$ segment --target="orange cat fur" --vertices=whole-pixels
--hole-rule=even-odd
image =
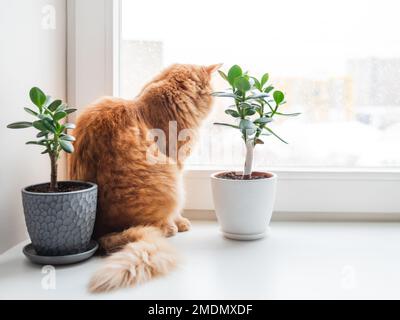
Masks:
[[[168,68],[144,87],[135,100],[126,100],[115,98],[104,98],[90,106],[79,116],[74,134],[77,139],[70,163],[70,178],[98,183],[98,209],[95,228],[95,235],[104,250],[112,255],[90,281],[89,288],[92,292],[109,291],[120,287],[131,286],[167,272],[176,264],[175,253],[162,236],[172,236],[178,231],[188,231],[191,223],[181,215],[183,197],[182,182],[182,165],[185,155],[180,154],[180,158],[169,154],[169,121],[176,121],[178,135],[183,129],[197,129],[210,110],[212,99],[210,81],[211,75],[221,65],[213,65],[208,67],[176,64]],[[165,161],[154,163],[147,158],[149,148],[155,144],[147,138],[150,129],[160,129],[165,132],[167,145],[165,149],[159,148],[158,156],[162,150]],[[178,141],[177,149],[190,142]]]

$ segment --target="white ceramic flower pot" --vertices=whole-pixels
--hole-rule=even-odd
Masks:
[[[255,174],[266,174],[270,177],[260,179],[248,180],[235,180],[218,177],[224,172],[219,172],[211,175],[212,191],[217,218],[224,236],[231,239],[240,240],[253,240],[263,238],[267,233],[273,210],[275,199],[277,176],[273,173],[252,173]]]

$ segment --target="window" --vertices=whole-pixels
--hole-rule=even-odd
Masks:
[[[288,104],[284,107],[289,112],[303,112],[300,117],[293,119],[283,119],[273,124],[274,130],[290,142],[286,146],[271,136],[265,145],[256,147],[256,166],[267,167],[390,168],[400,166],[400,36],[398,32],[400,25],[397,15],[399,2],[384,0],[354,1],[285,0],[279,1],[266,1],[250,0],[243,2],[228,0],[181,1],[177,0],[134,1],[121,0],[121,36],[120,95],[128,98],[134,96],[151,77],[167,65],[175,62],[205,64],[224,62],[226,68],[235,63],[246,67],[253,73],[269,72],[273,85],[283,90],[287,96]],[[220,99],[215,102],[214,111],[208,120],[201,136],[201,140],[189,162],[193,165],[209,167],[211,165],[242,166],[244,149],[241,143],[239,133],[231,129],[211,125],[214,120],[232,121],[222,110],[231,101]],[[224,88],[224,82],[215,76],[215,89]]]
[[[399,213],[400,165],[400,110],[400,36],[397,32],[400,23],[396,17],[400,4],[390,0],[349,1],[288,1],[264,1],[248,0],[245,5],[234,0],[202,1],[157,0],[148,2],[121,0],[68,0],[68,103],[81,108],[102,95],[117,95],[129,98],[136,95],[145,82],[164,67],[174,62],[208,64],[224,62],[226,67],[238,62],[253,72],[269,72],[275,86],[283,89],[288,96],[287,112],[303,112],[302,117],[274,123],[274,129],[289,141],[291,145],[284,145],[271,137],[262,148],[257,147],[257,168],[275,170],[279,178],[275,211],[312,213],[319,212],[375,214],[382,215]],[[242,165],[243,157],[236,148],[241,142],[237,132],[211,125],[214,120],[226,120],[221,108],[229,101],[216,100],[214,112],[208,121],[208,129],[204,130],[200,146],[191,158],[186,175],[186,209],[212,210],[213,206],[210,187],[209,174],[218,169],[229,169]],[[215,90],[225,85],[215,77]],[[253,19],[242,18],[239,14],[246,14]]]

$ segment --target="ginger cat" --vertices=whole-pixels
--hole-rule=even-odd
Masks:
[[[75,143],[75,152],[71,155],[70,168],[71,179],[95,182],[99,187],[97,215],[95,229],[95,236],[104,250],[111,254],[102,268],[96,272],[89,284],[89,290],[93,292],[101,292],[134,285],[145,281],[155,276],[166,273],[176,265],[175,253],[163,237],[190,229],[190,221],[180,215],[183,203],[182,168],[185,154],[178,157],[170,155],[169,141],[170,121],[176,121],[178,135],[183,129],[197,129],[210,110],[212,101],[210,80],[212,73],[218,69],[220,65],[203,66],[175,64],[168,68],[144,87],[140,94],[133,100],[126,100],[115,98],[104,98],[85,109],[78,119],[74,135],[77,139]],[[156,142],[147,139],[151,129],[161,129],[166,135],[166,147],[157,148],[158,160],[164,157],[164,161],[149,161],[149,152]],[[184,145],[193,142],[177,141],[177,150]]]

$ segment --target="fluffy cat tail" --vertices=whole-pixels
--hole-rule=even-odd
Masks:
[[[175,250],[170,246],[157,228],[153,227],[137,226],[139,227],[133,227],[123,232],[111,235],[112,239],[101,240],[103,246],[107,251],[111,241],[113,245],[118,242],[125,243],[120,251],[115,252],[105,259],[104,265],[94,274],[89,283],[89,292],[96,293],[111,291],[123,287],[132,287],[136,285],[147,281],[154,277],[166,274],[177,265],[177,258]]]

